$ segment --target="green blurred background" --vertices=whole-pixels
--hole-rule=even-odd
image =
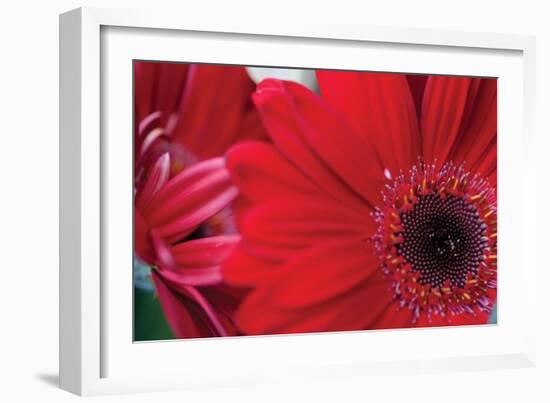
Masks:
[[[138,257],[134,257],[134,341],[149,341],[174,339],[174,336],[169,327],[166,321],[158,299],[155,294],[154,286],[150,277],[150,268],[146,265],[139,261]]]

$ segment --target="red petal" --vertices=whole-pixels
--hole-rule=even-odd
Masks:
[[[188,74],[192,65],[184,63],[158,63],[157,86],[157,93],[154,100],[156,104],[155,110],[163,111],[159,126],[170,131],[169,123],[169,119],[177,110],[181,101],[184,92]]]
[[[240,230],[244,237],[256,248],[270,249],[270,255],[275,258],[283,258],[293,251],[309,247],[321,243],[338,239],[349,239],[353,240],[366,239],[371,235],[374,229],[374,225],[367,209],[363,211],[356,211],[346,208],[327,198],[310,198],[297,196],[292,198],[288,197],[262,204],[251,210],[243,219]]]
[[[259,300],[270,301],[275,306],[287,308],[305,307],[317,304],[349,291],[369,277],[379,267],[378,263],[368,252],[366,245],[359,241],[342,241],[321,243],[301,253],[296,255],[283,266],[279,268],[270,280],[256,292],[256,296]]]
[[[252,107],[250,96],[256,87],[243,67],[235,66],[207,65],[191,65],[185,88],[185,92],[179,111],[179,117],[177,125],[173,132],[174,140],[184,145],[193,153],[203,159],[215,157],[223,154],[241,133],[239,131],[245,119],[249,119],[248,115]],[[256,129],[250,136],[254,137],[258,134]]]
[[[268,141],[268,136],[262,123],[261,118],[250,97],[246,110],[243,114],[243,118],[241,122],[241,125],[237,132],[235,137],[233,140],[233,144],[237,144],[239,142],[249,140],[255,140]]]
[[[225,258],[229,255],[241,237],[234,235],[221,236],[211,237],[188,241],[173,246],[164,252],[170,254],[170,258],[173,262],[164,263],[165,260],[159,258],[162,269],[168,269],[162,271],[162,276],[167,279],[172,283],[181,286],[203,286],[220,284],[222,280],[221,268],[221,264]]]
[[[237,196],[237,189],[232,185],[228,170],[216,166],[216,160],[210,160],[196,165],[184,171],[169,181],[164,187],[151,201],[147,214],[147,220],[151,227],[158,228],[160,235],[170,242],[174,242],[192,232],[194,228],[226,207]]]
[[[490,316],[490,313],[476,311],[475,316],[469,313],[465,312],[461,314],[457,315],[448,315],[449,321],[449,325],[456,326],[472,325],[476,325],[487,324]]]
[[[157,229],[150,229],[150,235],[152,243],[155,253],[156,259],[155,263],[167,270],[176,270],[176,263],[173,255],[170,248],[164,240],[159,233]]]
[[[372,180],[377,178],[383,171],[376,161],[372,160],[369,144],[339,115],[325,104],[321,98],[306,88],[296,83],[268,79],[259,84],[258,89],[253,97],[269,134],[278,149],[298,168],[328,194],[351,207],[356,208],[369,201],[374,205],[380,199],[380,189],[372,186]]]
[[[182,293],[189,296],[201,309],[201,313],[205,315],[209,322],[210,328],[214,333],[214,335],[221,336],[227,336],[228,333],[222,323],[223,321],[219,313],[211,303],[196,287],[183,284],[179,282],[172,282],[164,276],[165,271],[164,271],[159,274],[163,276],[163,278],[168,280],[173,287]]]
[[[255,204],[250,202],[249,200],[242,196],[241,193],[239,195],[233,202],[230,206],[233,212],[233,216],[235,225],[236,225],[237,229],[240,228],[245,217]],[[239,189],[240,192],[242,191]]]
[[[418,121],[420,121],[422,109],[422,103],[424,95],[425,88],[428,77],[427,75],[414,75],[410,74],[406,76],[414,102],[417,115]]]
[[[142,187],[135,196],[136,200],[135,204],[137,209],[138,208],[145,211],[152,197],[162,188],[169,178],[170,168],[170,158],[168,153],[163,154],[149,170],[148,175]]]
[[[166,284],[154,270],[152,276],[154,282],[158,298],[167,321],[169,325],[176,337],[181,338],[187,337],[192,338],[200,337],[204,334],[203,329],[201,329],[188,310],[184,297],[179,296],[166,286]]]
[[[162,191],[155,195],[155,197],[152,201],[153,204],[161,204],[175,197],[183,190],[184,190],[192,184],[197,182],[201,179],[218,171],[224,169],[225,163],[224,158],[218,157],[197,163],[187,168],[171,179],[163,186]]]
[[[234,319],[236,310],[242,299],[246,295],[246,291],[245,291],[222,284],[221,285],[208,287],[201,287],[200,289],[206,299],[210,301],[217,312],[218,316],[228,335],[237,335],[238,333]]]
[[[393,303],[387,307],[387,308],[378,318],[368,325],[367,329],[396,329],[413,327],[413,311],[406,307],[399,307],[398,303]]]
[[[496,147],[497,127],[497,79],[480,79],[479,88],[474,99],[471,100],[468,114],[464,117],[460,136],[456,140],[450,157],[459,163],[465,161],[468,168],[483,162],[483,158],[487,153],[487,148],[494,143]]]
[[[221,264],[226,257],[230,254],[241,238],[237,235],[222,235],[187,241],[176,245],[171,248],[175,258],[178,268],[202,268]]]
[[[493,171],[487,176],[490,184],[494,187],[498,186],[497,185],[497,172],[496,167],[494,171]]]
[[[239,189],[240,193],[252,202],[265,201],[295,193],[302,194],[319,193],[319,189],[309,180],[270,143],[248,141],[239,144],[231,148],[227,154],[227,168],[231,174],[233,182]]]
[[[357,289],[350,293],[347,303],[353,309],[348,309],[335,316],[334,320],[330,323],[330,327],[339,330],[359,330],[371,328],[371,323],[385,311],[391,303],[392,294],[389,283],[379,268],[377,268],[375,273],[365,282],[357,287]]]
[[[449,320],[450,314],[444,316],[434,313],[430,315],[425,311],[421,312],[419,316],[414,323],[407,327],[425,328],[432,327],[443,327],[452,325]]]
[[[428,164],[436,161],[440,168],[447,159],[457,137],[460,133],[463,116],[471,107],[471,103],[479,87],[479,79],[460,77],[438,76],[430,76],[427,82],[423,100],[421,126],[423,153],[423,158]]]
[[[186,200],[182,200],[182,204],[185,208],[181,216],[175,218],[169,222],[158,227],[159,232],[162,236],[167,238],[169,242],[175,242],[193,231],[200,224],[220,211],[235,199],[238,192],[235,187],[228,187],[217,192],[212,192],[204,195],[198,200],[194,198]]]
[[[154,95],[156,91],[155,84],[155,77],[157,66],[155,63],[139,62],[134,62],[134,100],[136,121],[138,124],[145,118],[153,112],[155,112]]]
[[[225,281],[229,284],[241,287],[253,287],[266,279],[269,274],[273,271],[280,262],[269,258],[259,256],[254,254],[248,249],[243,239],[223,263],[222,269],[222,273]]]
[[[174,271],[170,270],[163,270],[162,275],[164,278],[174,284],[181,286],[206,286],[217,285],[222,282],[221,265],[213,265],[213,266],[193,268],[176,268]]]
[[[496,172],[497,166],[497,141],[496,135],[492,143],[488,145],[485,151],[479,158],[477,163],[472,165],[471,172],[479,174],[484,177],[488,177],[494,172]],[[496,186],[496,182],[491,182],[491,186]]]
[[[165,276],[166,271],[154,271],[153,276],[160,302],[170,326],[178,338],[188,338],[237,335],[236,327],[233,320],[233,316],[235,309],[243,295],[243,292],[223,285],[202,287],[200,289],[183,285],[173,282]]]
[[[184,91],[189,65],[184,63],[166,63],[138,61],[134,63],[134,81],[135,95],[134,97],[137,128],[146,117],[158,111],[159,115],[155,126],[162,128],[166,128],[170,116],[176,111]]]
[[[381,165],[375,178],[383,179],[383,169],[387,168],[394,176],[401,170],[405,171],[415,162],[420,154],[420,140],[416,110],[407,79],[403,74],[372,73],[360,72],[340,72],[327,70],[317,72],[317,76],[323,97],[333,106],[348,118],[358,132],[364,134],[370,143],[373,144]]]
[[[237,314],[237,321],[241,329],[248,334],[271,334],[358,330],[365,329],[369,323],[383,311],[391,301],[391,294],[388,290],[388,283],[378,274],[350,289],[344,294],[317,304],[299,309],[291,309],[279,307],[273,300],[265,298],[266,294],[258,288],[248,296],[241,306]]]
[[[150,242],[149,228],[142,215],[138,209],[134,207],[134,246],[136,254],[144,261],[148,263],[153,263],[155,259],[155,253],[152,247],[151,240]]]

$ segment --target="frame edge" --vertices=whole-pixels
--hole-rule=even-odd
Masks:
[[[76,394],[82,394],[82,368],[81,285],[81,192],[81,111],[82,77],[81,38],[82,14],[80,8],[59,15],[59,92],[60,96],[59,105],[59,225],[59,371],[59,386],[63,389]]]

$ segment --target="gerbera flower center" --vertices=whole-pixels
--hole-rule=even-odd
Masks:
[[[374,238],[374,246],[381,262],[381,268],[392,281],[395,299],[414,311],[416,319],[424,311],[430,319],[433,313],[444,316],[468,312],[475,315],[477,311],[488,311],[492,309],[489,293],[496,288],[496,192],[485,179],[470,174],[461,167],[448,164],[438,171],[434,165],[419,164],[411,169],[408,176],[400,175],[384,190],[384,206],[376,210],[374,217],[379,226]]]
[[[434,287],[441,287],[447,280],[454,286],[463,287],[468,273],[475,275],[484,256],[483,252],[487,245],[487,240],[484,235],[486,226],[474,206],[461,197],[449,196],[443,198],[436,194],[427,194],[419,197],[411,210],[401,213],[403,243],[396,245],[397,253],[410,263],[414,269],[420,272],[419,283],[424,284],[429,284]]]

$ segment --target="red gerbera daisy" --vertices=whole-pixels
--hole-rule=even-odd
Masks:
[[[134,233],[136,254],[153,268],[153,277],[160,302],[168,322],[177,337],[199,337],[236,334],[232,314],[242,293],[221,283],[220,264],[238,240],[230,204],[237,194],[225,166],[223,155],[229,146],[242,139],[260,138],[264,136],[260,121],[250,98],[255,86],[243,68],[235,67],[139,62],[135,66],[135,228]]]
[[[274,80],[262,81],[253,97],[273,144],[250,141],[232,148],[228,154],[228,168],[241,193],[241,203],[248,207],[240,212],[239,223],[243,239],[224,264],[224,276],[229,283],[252,288],[237,312],[237,323],[247,334],[331,331],[486,323],[496,297],[496,80],[492,79],[349,72],[317,72],[322,98],[297,83]]]

